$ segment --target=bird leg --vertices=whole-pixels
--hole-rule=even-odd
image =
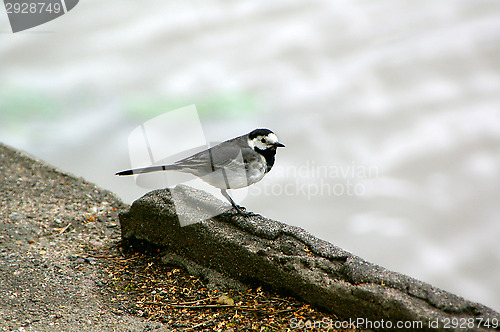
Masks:
[[[238,212],[240,215],[244,216],[247,214],[240,209],[240,206],[237,205],[229,195],[225,189],[221,189],[221,193],[231,204]]]

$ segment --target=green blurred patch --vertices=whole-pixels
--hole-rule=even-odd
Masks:
[[[222,93],[203,96],[166,97],[150,96],[140,96],[133,97],[125,101],[123,108],[126,116],[135,121],[145,121],[169,111],[190,105],[195,104],[201,120],[214,120],[223,116],[229,119],[236,119],[248,117],[252,115],[260,109],[256,98],[250,95],[241,93]]]
[[[4,124],[22,122],[34,119],[46,119],[50,120],[56,118],[61,114],[62,108],[61,101],[50,95],[39,91],[22,88],[10,88],[0,88],[0,121]]]

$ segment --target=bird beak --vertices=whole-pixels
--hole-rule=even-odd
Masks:
[[[277,142],[273,144],[275,147],[285,147],[285,145],[279,142]]]

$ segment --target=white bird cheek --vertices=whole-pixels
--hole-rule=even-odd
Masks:
[[[254,146],[261,150],[263,150],[267,148],[267,145],[263,143],[259,140],[255,141],[254,142]]]

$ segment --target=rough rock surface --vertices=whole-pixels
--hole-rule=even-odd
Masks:
[[[0,144],[0,331],[165,331],[160,324],[125,313],[117,315],[108,300],[102,296],[101,289],[107,289],[107,278],[98,259],[85,255],[93,248],[102,246],[106,242],[119,240],[118,210],[127,207],[111,193],[81,179],[57,170],[29,155]]]
[[[261,284],[288,295],[294,296],[346,319],[364,318],[371,321],[422,321],[425,329],[453,330],[452,324],[446,329],[446,323],[454,319],[461,321],[475,321],[474,329],[482,329],[478,322],[500,318],[500,314],[485,306],[465,299],[404,275],[390,271],[364,260],[325,241],[316,238],[300,228],[291,226],[254,214],[244,217],[227,210],[227,205],[207,193],[183,186],[177,188],[152,191],[133,203],[129,212],[120,215],[123,238],[145,240],[153,244],[164,247],[169,251],[228,277],[246,283]],[[178,213],[183,220],[191,220],[190,225],[181,228]],[[183,200],[186,204],[177,205],[177,212],[172,197]],[[217,211],[222,214],[202,221],[204,217]]]

